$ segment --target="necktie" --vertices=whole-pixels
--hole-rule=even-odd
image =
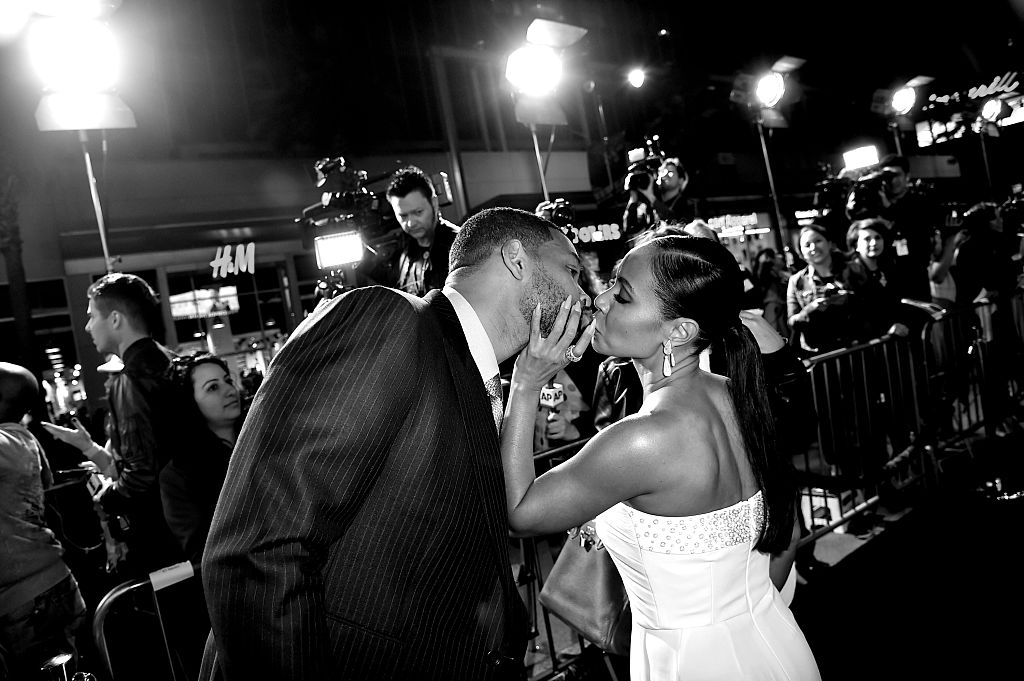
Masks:
[[[500,376],[496,374],[485,382],[486,389],[490,398],[492,413],[494,419],[496,430],[500,433],[501,424],[504,410],[503,403]]]

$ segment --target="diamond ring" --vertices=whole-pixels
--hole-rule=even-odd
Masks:
[[[582,359],[582,355],[579,356],[575,355],[574,350],[575,346],[574,344],[567,347],[564,354],[564,357],[567,363],[572,362],[577,362]]]

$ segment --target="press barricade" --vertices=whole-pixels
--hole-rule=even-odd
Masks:
[[[1021,339],[1024,335],[1024,293],[1019,292],[1005,300],[981,300],[971,305],[942,312],[924,326],[921,335],[926,417],[932,429],[940,472],[960,454],[975,459],[973,444],[981,438],[1004,437],[1016,428],[1024,381],[1024,353]]]
[[[932,473],[929,460],[931,453],[921,435],[926,429],[920,407],[922,392],[915,361],[915,347],[908,339],[889,335],[866,343],[805,359],[814,412],[807,416],[816,422],[817,436],[804,453],[793,460],[801,487],[801,511],[811,535],[803,539],[805,543],[829,531],[841,532],[854,516],[871,510],[886,492],[896,492],[916,483],[925,484]]]
[[[198,641],[204,638],[209,629],[209,622],[197,621],[192,617],[180,617],[182,593],[177,593],[161,606],[160,592],[185,582],[200,590],[198,563],[185,561],[150,573],[147,577],[126,581],[110,590],[99,603],[93,618],[93,637],[100,656],[112,681],[132,680],[140,677],[139,662],[143,661],[148,666],[144,679],[170,679],[174,681],[191,681],[198,670],[196,652],[201,652],[201,648],[191,644],[192,655],[182,654],[182,629],[191,628],[190,640]],[[145,623],[132,630],[131,646],[122,646],[121,657],[134,659],[117,662],[111,648],[108,631],[109,621],[114,615],[126,611],[138,616],[135,620]],[[159,645],[153,639],[153,619],[159,635]],[[170,617],[164,612],[169,606],[175,609]],[[168,619],[177,619],[176,626],[169,624]]]

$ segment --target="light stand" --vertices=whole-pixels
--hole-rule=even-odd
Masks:
[[[756,120],[757,127],[769,185],[769,190],[773,205],[773,211],[772,219],[777,251],[782,252],[784,247],[782,235],[781,231],[782,221],[781,211],[779,206],[775,184],[765,137],[763,115],[759,113]]]
[[[893,135],[895,146],[896,155],[902,156],[903,154],[901,142],[899,125],[896,119],[890,119],[888,126],[891,130]]]
[[[598,114],[599,132],[602,140],[602,154],[607,176],[609,192],[614,192],[614,181],[609,159],[609,137],[604,108],[602,99],[593,81],[589,81],[585,87],[589,88],[595,98],[596,106]]]
[[[540,151],[536,128],[536,124],[531,122],[529,126],[531,133],[542,191],[544,201],[548,202],[550,199],[546,182],[544,165]]]
[[[102,246],[105,272],[111,273],[114,261],[109,252],[106,225],[98,186],[88,146],[88,130],[128,129],[137,127],[133,111],[115,94],[108,92],[79,94],[49,93],[44,95],[35,113],[37,126],[40,131],[77,131],[85,164],[91,199]]]
[[[539,146],[536,125],[548,125],[552,126],[567,125],[567,118],[560,105],[549,97],[538,97],[519,94],[515,96],[514,111],[516,120],[529,128],[531,133],[540,182],[544,201],[550,200],[546,179],[545,169]]]
[[[79,130],[78,134],[82,149],[94,212],[100,236],[105,267],[107,273],[113,272],[113,261],[109,252],[106,229],[97,182],[94,172],[88,147],[88,136],[86,130]]]

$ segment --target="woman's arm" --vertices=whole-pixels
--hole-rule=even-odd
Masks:
[[[782,591],[790,574],[791,569],[795,560],[796,552],[800,535],[799,526],[795,519],[794,519],[790,545],[780,553],[771,556],[769,567],[770,577],[777,590]],[[797,513],[801,512],[798,508]]]
[[[534,421],[541,388],[565,363],[564,354],[579,324],[580,312],[577,304],[571,308],[563,303],[548,339],[540,336],[539,308],[533,314],[530,343],[517,359],[501,434],[501,449],[506,482],[506,496],[510,527],[517,535],[539,534],[562,530],[589,519],[616,502],[646,491],[637,481],[636,466],[631,466],[622,452],[626,450],[634,428],[610,427],[596,436],[574,457],[536,480],[533,457],[533,437]],[[577,355],[590,344],[594,332],[592,324],[583,333],[574,347]]]
[[[790,326],[799,325],[808,321],[808,315],[817,309],[817,301],[813,300],[806,306],[803,305],[799,295],[798,284],[802,279],[802,273],[798,272],[791,277],[787,286],[787,300],[788,322]]]
[[[962,240],[961,231],[947,238],[944,244],[943,251],[939,259],[930,263],[929,270],[930,281],[938,284],[943,282],[946,278],[951,267],[953,261],[956,248]]]

